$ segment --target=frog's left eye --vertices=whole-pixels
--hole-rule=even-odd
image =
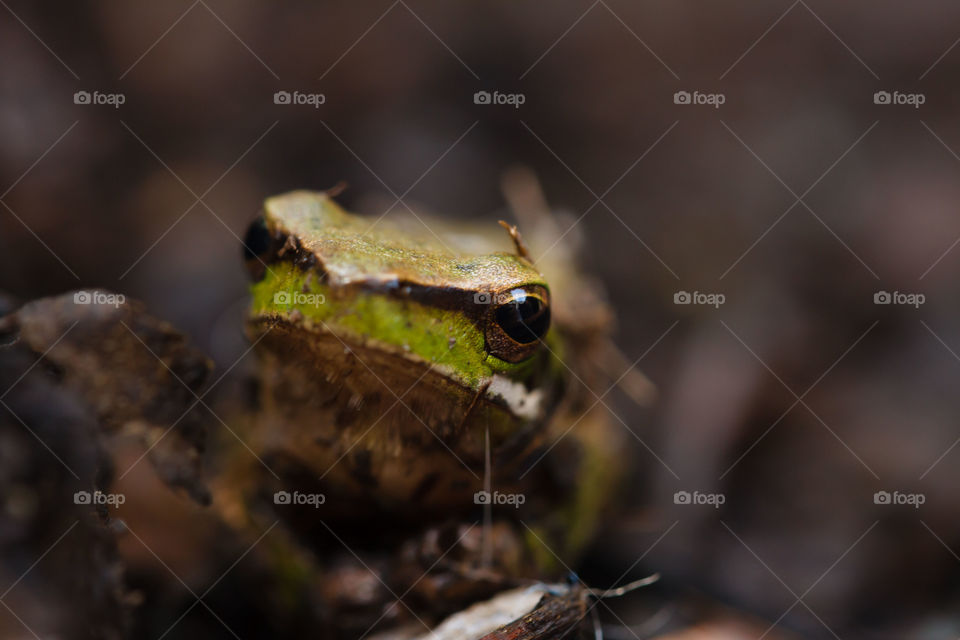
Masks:
[[[272,238],[265,221],[262,216],[254,220],[248,228],[243,243],[243,251],[245,260],[255,259],[268,251],[272,242]]]
[[[262,215],[256,219],[248,228],[243,243],[243,257],[250,275],[255,282],[262,279],[266,271],[264,260],[274,244],[273,238]]]
[[[550,311],[548,294],[543,287],[536,286],[514,289],[496,296],[486,332],[487,347],[491,354],[509,362],[519,362],[533,355],[550,326]]]

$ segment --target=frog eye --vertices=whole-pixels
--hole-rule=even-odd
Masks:
[[[488,350],[493,355],[509,362],[519,362],[533,355],[550,326],[550,312],[548,295],[543,287],[516,288],[496,296],[486,333]]]
[[[247,231],[243,242],[244,258],[246,260],[254,259],[259,256],[267,252],[273,240],[262,215],[252,222]]]
[[[265,273],[263,262],[264,257],[269,253],[273,245],[273,239],[262,215],[256,219],[249,227],[243,241],[243,257],[249,272],[254,281],[259,281]]]

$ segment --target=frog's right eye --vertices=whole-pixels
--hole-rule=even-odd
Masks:
[[[550,325],[549,298],[545,288],[537,286],[512,289],[498,296],[486,329],[486,339],[488,351],[493,355],[509,362],[519,362],[532,356],[537,350]]]

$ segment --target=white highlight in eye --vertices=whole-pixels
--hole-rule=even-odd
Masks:
[[[502,375],[494,375],[486,395],[498,397],[504,400],[512,412],[519,417],[532,420],[540,417],[544,396],[542,388],[530,391],[521,383],[516,382]]]

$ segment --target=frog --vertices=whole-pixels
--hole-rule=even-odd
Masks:
[[[220,501],[239,504],[234,513],[251,513],[250,501],[295,494],[323,496],[321,509],[293,509],[276,504],[264,521],[278,516],[296,538],[315,548],[332,521],[347,526],[351,537],[336,542],[364,547],[364,531],[373,531],[376,545],[410,550],[425,543],[418,533],[452,526],[451,541],[481,519],[453,571],[438,572],[434,613],[445,614],[517,581],[563,574],[593,537],[623,475],[624,434],[593,389],[603,377],[596,354],[609,348],[611,317],[597,282],[576,272],[570,254],[561,246],[552,259],[536,263],[519,228],[504,222],[481,229],[415,214],[375,220],[349,213],[339,205],[333,192],[296,191],[269,198],[244,238],[244,260],[250,279],[251,305],[246,319],[247,335],[259,358],[256,415],[243,437],[258,459],[241,454],[246,470],[231,475]],[[549,248],[536,228],[530,244]]]
[[[624,430],[615,423],[600,391],[617,382],[640,403],[650,401],[645,379],[623,374],[623,359],[612,343],[613,315],[599,283],[580,268],[572,234],[559,228],[539,193],[521,175],[506,192],[521,225],[472,222],[414,212],[374,218],[348,212],[337,202],[342,189],[295,191],[268,198],[243,239],[242,261],[249,279],[249,307],[244,321],[250,349],[257,355],[244,398],[219,398],[215,408],[225,429],[203,428],[202,391],[213,364],[170,325],[149,316],[140,303],[112,306],[77,304],[78,299],[111,297],[85,291],[33,302],[0,320],[0,336],[19,350],[48,362],[61,384],[95,408],[104,434],[137,434],[163,482],[206,506],[206,513],[172,513],[164,527],[214,530],[225,542],[218,548],[192,549],[198,567],[207,564],[212,589],[239,561],[234,557],[209,560],[238,547],[269,598],[265,606],[277,629],[302,628],[303,621],[321,637],[415,637],[457,612],[510,589],[559,579],[575,566],[614,506],[626,472]],[[95,490],[109,490],[109,469],[97,475]],[[582,589],[570,601],[584,611]]]

